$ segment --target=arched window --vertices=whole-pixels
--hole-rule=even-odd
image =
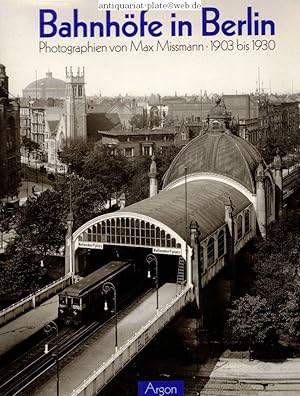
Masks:
[[[169,233],[168,235],[167,233],[166,238],[167,247],[171,247],[171,237]]]
[[[214,239],[215,238],[210,238],[208,242],[207,249],[207,260],[208,266],[212,265],[214,263],[215,259]]]
[[[245,213],[245,233],[248,233],[250,230],[251,229],[250,224],[250,213],[248,209]]]
[[[165,247],[165,241],[166,243],[165,238],[165,231],[163,230],[161,230],[161,246],[164,247]]]
[[[93,225],[92,234],[92,241],[94,241],[95,243],[97,234],[97,229],[96,225]]]
[[[146,222],[146,238],[145,243],[146,245],[150,245],[150,223]]]
[[[221,230],[218,235],[218,258],[220,258],[224,255],[225,251],[225,235],[224,230]]]
[[[243,219],[242,215],[239,215],[237,221],[237,240],[241,239],[243,236]]]
[[[151,236],[150,234],[151,238],[151,246],[155,246],[155,227],[152,223],[151,228]]]
[[[104,219],[92,225],[84,230],[78,237],[85,241],[96,242],[142,246],[174,247],[181,248],[181,244],[177,242],[176,237],[157,226],[146,221],[142,220],[119,217],[116,218]]]

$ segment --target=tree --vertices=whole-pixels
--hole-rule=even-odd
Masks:
[[[139,114],[132,116],[132,117],[129,122],[134,127],[139,129],[143,129],[143,128],[147,127],[148,122],[147,120],[147,116],[145,112],[143,114]]]
[[[55,185],[54,189],[45,191],[39,196],[29,198],[26,205],[21,208],[15,231],[17,235],[31,241],[32,247],[42,255],[57,252],[64,242],[67,215],[70,210],[70,198],[74,217],[74,230],[87,221],[101,213],[105,205],[106,201],[101,187],[76,175],[71,175],[66,180]]]
[[[241,345],[247,345],[249,350],[266,343],[276,328],[274,313],[271,311],[270,306],[265,298],[258,296],[245,295],[245,296],[234,302],[232,307],[229,311],[229,318],[228,323],[231,330],[231,342],[240,344]]]
[[[3,290],[8,290],[11,294],[19,297],[24,296],[44,285],[45,279],[42,268],[40,268],[40,261],[47,255],[55,253],[64,245],[64,241],[66,229],[66,218],[70,208],[70,194],[71,196],[72,210],[74,214],[74,228],[77,228],[90,219],[102,213],[106,201],[103,197],[101,186],[98,186],[90,181],[76,175],[70,175],[65,181],[55,185],[54,189],[44,191],[41,195],[30,198],[25,206],[21,207],[15,230],[16,236],[8,245],[6,252],[6,259],[2,264],[2,270],[0,280],[0,288]]]
[[[294,131],[287,131],[278,130],[274,131],[270,131],[267,137],[261,139],[258,144],[258,148],[263,157],[267,164],[270,164],[273,160],[276,153],[277,148],[279,148],[280,155],[284,156],[292,152],[293,154],[295,149],[300,143],[300,136],[298,130]]]
[[[26,205],[21,208],[15,231],[18,236],[30,242],[33,250],[41,255],[45,255],[51,252],[56,252],[63,242],[63,237],[65,229],[64,220],[64,204],[65,198],[60,190],[54,189],[52,190],[47,190],[37,197],[29,198]],[[8,248],[7,255],[14,254],[10,250],[10,248],[15,249],[16,244],[20,243],[17,237],[10,247]]]
[[[82,169],[82,176],[96,185],[101,185],[106,198],[109,202],[113,198],[118,198],[127,188],[130,181],[131,171],[131,166],[126,157],[123,156],[120,151],[115,149],[113,150],[107,146],[100,146],[93,150],[86,159]]]
[[[131,164],[131,171],[132,175],[130,181],[127,191],[127,204],[131,204],[139,201],[148,197],[149,197],[149,173],[151,161],[151,156],[140,156],[135,158]],[[181,150],[176,146],[172,145],[165,148],[163,152],[157,148],[154,152],[157,169],[157,173],[158,187],[162,186],[162,180],[165,173],[169,167],[171,163],[177,154]]]
[[[74,172],[81,176],[83,168],[86,160],[92,149],[91,145],[87,143],[82,139],[78,139],[73,141],[69,144],[64,145],[61,151],[58,151],[58,157],[60,161],[68,166],[72,172]]]
[[[44,257],[37,250],[33,249],[32,243],[29,238],[17,236],[6,252],[8,257],[6,261],[2,263],[1,277],[0,278],[1,291],[7,294],[13,299],[19,299],[35,291],[40,287],[44,286],[45,282],[44,271],[40,264],[40,260]]]
[[[297,287],[287,293],[286,298],[285,304],[282,305],[279,314],[279,318],[282,325],[282,332],[290,339],[294,340],[298,340],[300,335],[300,292],[299,271],[297,277]]]
[[[155,150],[155,155],[157,167],[159,185],[163,184],[162,183],[162,180],[164,175],[170,166],[172,162],[181,149],[182,148],[174,145],[170,145],[172,146],[165,147],[163,151],[159,150]]]
[[[9,231],[12,227],[12,225],[14,221],[14,215],[13,213],[8,211],[5,204],[4,203],[0,201],[0,234],[1,232],[0,241],[0,248],[3,248],[3,235],[4,233]]]
[[[35,142],[36,141],[31,140],[31,138],[24,136],[23,135],[22,141],[22,145],[27,152],[28,154],[28,156],[34,152],[40,149],[40,147],[39,143]]]
[[[286,303],[286,297],[289,291],[293,290],[295,286],[295,276],[296,270],[299,265],[299,255],[300,237],[294,234],[288,234],[282,240],[283,244],[278,242],[276,247],[274,242],[263,249],[261,249],[256,256],[254,270],[256,275],[255,286],[256,290],[261,296],[266,298],[274,308]]]
[[[149,197],[149,171],[151,162],[151,158],[148,156],[139,156],[134,159],[131,165],[131,173],[130,182],[128,185],[126,192],[126,197],[127,205],[129,205]]]
[[[270,335],[276,333],[279,338],[292,344],[300,334],[300,260],[300,209],[286,213],[285,218],[269,227],[266,241],[260,240],[256,241],[256,251],[253,258],[254,263],[255,281],[253,291],[255,297],[247,296],[241,298],[233,303],[233,309],[229,310],[229,318],[228,323],[233,337],[242,337],[244,342],[252,343],[263,339],[267,340]],[[254,326],[261,326],[255,339],[250,328]]]
[[[91,185],[101,186],[102,197],[109,201],[120,196],[126,189],[131,175],[131,167],[126,157],[123,156],[120,151],[104,145],[93,148],[88,144],[81,140],[72,142],[69,146],[64,146],[63,150],[59,153],[59,157],[62,162],[69,165],[71,171],[91,182]]]

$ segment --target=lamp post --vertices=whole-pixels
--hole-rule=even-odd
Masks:
[[[35,151],[35,171],[36,183],[38,183],[38,177],[37,164],[37,160],[38,156],[37,149]]]
[[[69,184],[70,182],[69,187],[69,213],[73,212],[72,211],[72,174],[71,163],[68,164],[69,180]]]
[[[105,295],[107,295],[108,292],[113,291],[114,310],[115,326],[115,351],[117,352],[118,347],[118,343],[117,324],[117,294],[115,285],[111,282],[108,281],[103,284],[102,289]],[[105,298],[104,307],[104,311],[108,311],[108,304],[106,299]]]
[[[28,178],[29,172],[30,158],[29,160],[30,154],[29,150],[28,153],[28,157],[27,155],[28,162],[27,160],[26,175],[26,184],[27,198],[28,200],[29,194],[29,183]]]
[[[150,266],[154,261],[155,265],[155,277],[152,278],[155,279],[156,295],[156,313],[158,313],[159,307],[159,296],[158,291],[159,287],[158,282],[158,261],[155,255],[151,253],[146,256],[146,260],[149,265]],[[151,269],[149,268],[148,271],[147,276],[150,280],[151,276]]]
[[[55,163],[55,173],[57,176],[57,145],[56,138],[54,138],[54,147]]]
[[[57,388],[56,386],[57,392],[55,393],[59,396],[59,332],[57,324],[53,321],[51,321],[44,325],[44,331],[48,334],[55,331],[56,333],[56,352],[51,355],[55,358],[56,364],[56,382]],[[49,351],[49,349],[48,344],[45,344],[45,348],[44,352],[46,355]]]

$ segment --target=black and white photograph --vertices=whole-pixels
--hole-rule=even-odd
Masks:
[[[265,396],[296,396],[300,394],[300,26],[300,1],[293,0],[89,0],[1,0],[0,9],[0,396]]]

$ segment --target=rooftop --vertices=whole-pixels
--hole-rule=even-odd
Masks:
[[[234,188],[222,182],[211,180],[200,180],[187,183],[187,199],[188,225],[192,220],[196,220],[200,226],[201,239],[205,238],[224,224],[224,208],[229,196],[233,204],[234,210],[234,215],[249,205],[250,201],[241,193]],[[160,193],[151,198],[146,199],[124,208],[120,211],[132,212],[148,216],[166,225],[176,232],[184,239],[186,234],[185,221],[185,184]]]
[[[191,140],[177,155],[170,166],[164,177],[164,188],[169,184],[184,176],[186,166],[187,174],[204,173],[211,173],[225,176],[237,181],[253,193],[255,193],[255,174],[257,167],[263,159],[255,147],[245,140],[231,132],[230,118],[224,105],[219,101],[216,106],[209,113],[206,130],[200,135]]]

